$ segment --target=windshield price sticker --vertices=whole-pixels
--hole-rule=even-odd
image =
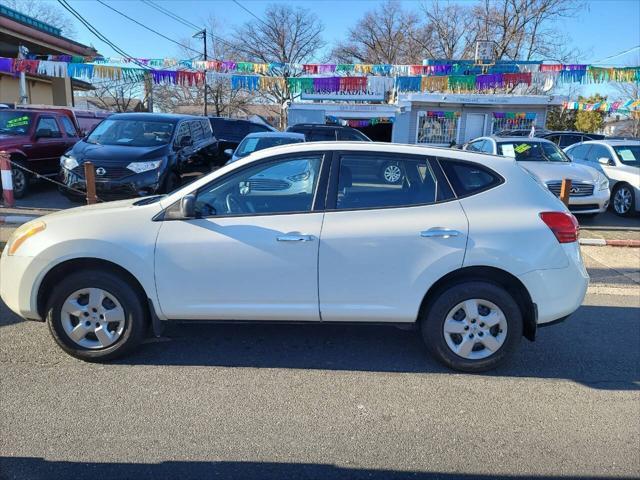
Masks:
[[[521,145],[517,145],[514,149],[515,152],[520,154],[525,152],[532,148],[531,145],[527,144],[519,144]]]
[[[29,123],[29,116],[24,116],[20,117],[17,117],[7,121],[6,126],[8,128],[12,128],[22,126],[27,126]]]
[[[503,144],[502,147],[502,154],[505,156],[515,158],[515,155],[514,146],[510,144]]]
[[[618,151],[618,152],[623,161],[632,161],[636,160],[636,159],[633,153],[630,149],[622,149]]]

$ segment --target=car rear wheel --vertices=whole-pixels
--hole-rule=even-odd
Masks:
[[[630,215],[635,209],[635,198],[633,189],[628,184],[617,184],[612,195],[613,199],[613,207],[616,214],[622,216]]]
[[[106,361],[123,355],[131,350],[142,340],[147,322],[147,316],[143,305],[143,301],[132,286],[122,277],[109,271],[89,271],[72,274],[62,280],[54,289],[48,301],[46,311],[50,332],[57,343],[68,354],[86,361]]]
[[[499,365],[515,350],[522,335],[522,315],[514,298],[503,288],[493,283],[481,281],[475,281],[456,284],[443,291],[428,307],[425,315],[421,322],[421,333],[428,349],[435,358],[450,368],[466,372],[477,372],[489,370]]]

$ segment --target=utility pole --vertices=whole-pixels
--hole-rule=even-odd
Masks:
[[[208,116],[208,97],[207,74],[207,66],[206,61],[208,60],[207,51],[207,32],[205,27],[204,29],[197,33],[193,35],[193,38],[198,38],[202,37],[203,41],[203,49],[205,65],[204,70],[204,116]]]
[[[19,80],[19,84],[20,104],[28,104],[29,98],[27,91],[26,80],[26,73],[24,70],[20,72]],[[18,45],[18,59],[24,59],[28,52],[28,48],[22,45]]]

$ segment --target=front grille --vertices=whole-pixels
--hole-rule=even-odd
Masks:
[[[590,183],[584,182],[572,182],[571,188],[570,197],[580,197],[589,196],[593,195],[594,185]],[[559,197],[561,190],[561,181],[553,181],[546,184],[550,191],[555,195]]]
[[[119,166],[97,166],[96,168],[96,181],[107,180],[120,179],[135,173],[125,167]],[[83,178],[84,178],[84,165],[81,165],[73,169],[73,173]],[[100,168],[104,168],[105,173],[101,175],[97,172]]]
[[[265,179],[253,178],[249,180],[250,187],[252,191],[274,191],[287,190],[290,186],[289,182],[283,180],[271,179]]]

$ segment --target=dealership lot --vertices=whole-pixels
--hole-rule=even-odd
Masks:
[[[510,363],[487,375],[464,375],[445,370],[425,353],[417,333],[386,327],[326,326],[172,325],[163,339],[150,341],[137,353],[112,365],[86,364],[66,356],[55,345],[44,325],[20,321],[3,306],[0,312],[0,401],[3,413],[0,423],[0,478],[207,478],[399,478],[412,471],[410,478],[520,478],[637,477],[640,472],[640,424],[639,329],[640,298],[635,277],[619,273],[586,256],[593,283],[584,305],[564,324],[539,331],[538,342],[522,341],[522,348]]]

